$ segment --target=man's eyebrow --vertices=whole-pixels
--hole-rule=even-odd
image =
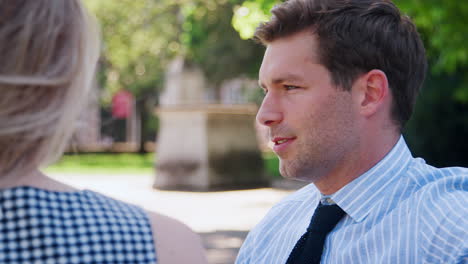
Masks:
[[[303,79],[304,78],[296,74],[290,73],[288,73],[283,76],[281,76],[277,78],[273,79],[272,83],[278,84],[279,83],[295,81],[302,81]]]
[[[295,74],[287,74],[281,77],[274,78],[272,81],[273,84],[278,84],[287,82],[302,81],[303,81],[303,78]],[[258,83],[260,87],[265,88],[265,86],[259,79]]]

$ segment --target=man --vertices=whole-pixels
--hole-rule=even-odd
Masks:
[[[468,170],[461,168],[438,169],[425,164],[424,160],[412,156],[400,132],[410,117],[427,68],[424,47],[414,25],[407,16],[402,15],[394,4],[386,0],[291,0],[273,8],[271,20],[257,27],[256,38],[267,47],[259,74],[259,81],[266,94],[256,120],[269,128],[270,139],[274,144],[273,149],[280,159],[280,171],[284,177],[313,183],[291,195],[273,207],[264,219],[250,232],[239,253],[236,264],[282,263],[468,263]]]

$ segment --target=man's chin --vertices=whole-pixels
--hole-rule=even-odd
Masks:
[[[280,174],[286,179],[310,183],[315,181],[318,173],[316,169],[307,168],[303,167],[297,168],[299,167],[286,166],[286,164],[282,161],[280,161]]]
[[[305,175],[298,173],[298,171],[293,170],[282,167],[280,167],[280,173],[284,179],[292,180],[304,182],[311,182],[311,181],[310,177],[307,177],[307,175]]]
[[[311,183],[313,181],[310,178],[297,176],[287,177],[283,176],[283,178],[290,180],[298,181],[303,182]]]

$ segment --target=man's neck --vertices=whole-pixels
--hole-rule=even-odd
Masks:
[[[353,153],[342,162],[342,166],[338,167],[331,171],[326,175],[313,182],[320,192],[325,195],[330,195],[336,192],[372,168],[388,154],[397,143],[401,135],[395,133],[395,136],[389,137],[386,139],[380,138],[373,141],[367,140],[356,149]]]

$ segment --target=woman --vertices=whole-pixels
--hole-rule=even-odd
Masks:
[[[0,0],[0,263],[156,263],[206,263],[200,239],[184,225],[162,215],[146,212],[139,208],[87,190],[79,190],[56,181],[41,173],[39,168],[59,158],[73,131],[73,124],[87,96],[99,54],[99,42],[93,21],[78,0]]]

